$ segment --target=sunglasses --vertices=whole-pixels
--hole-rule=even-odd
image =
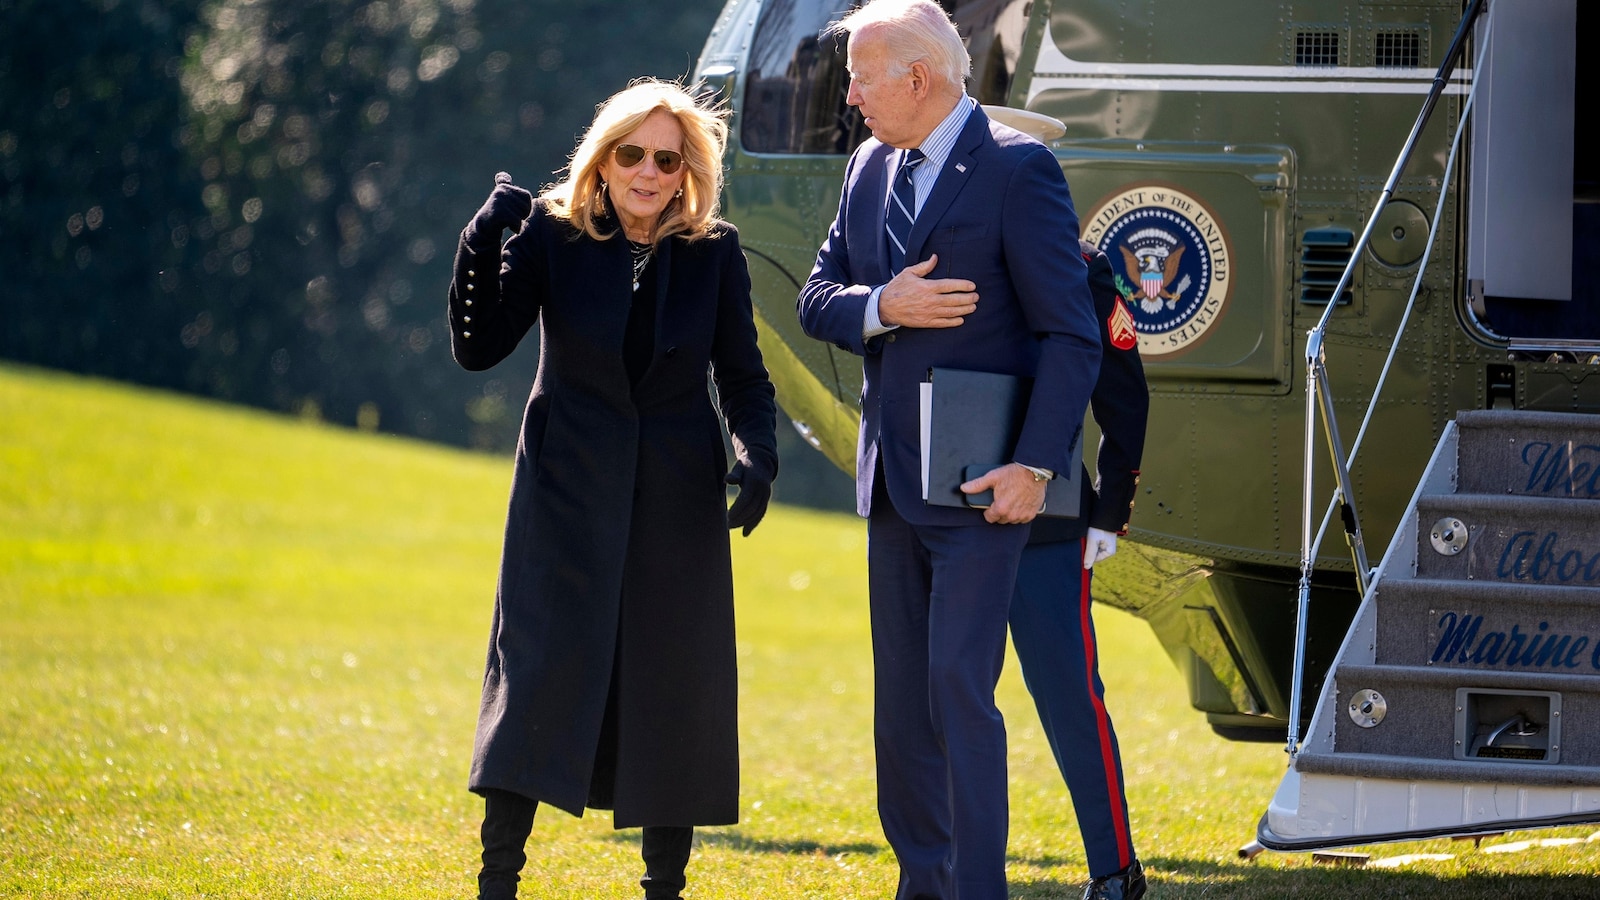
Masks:
[[[623,143],[614,148],[613,155],[618,165],[625,169],[630,169],[641,164],[647,153],[651,153],[656,167],[662,174],[669,175],[677,172],[683,161],[682,155],[677,151],[662,149],[649,150],[633,144]]]

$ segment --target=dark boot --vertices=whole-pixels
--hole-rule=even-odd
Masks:
[[[690,854],[693,835],[693,827],[663,826],[647,826],[642,829],[641,853],[647,872],[640,882],[645,892],[645,900],[679,900],[680,893],[686,884],[686,867]]]
[[[483,865],[478,877],[479,900],[515,900],[521,871],[526,861],[525,846],[532,827],[537,802],[515,793],[491,789],[485,791],[485,814],[481,831]]]

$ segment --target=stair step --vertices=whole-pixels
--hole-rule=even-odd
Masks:
[[[1376,754],[1336,754],[1302,751],[1296,758],[1294,767],[1302,773],[1331,775],[1367,779],[1469,783],[1507,783],[1525,786],[1600,786],[1600,767],[1567,765],[1533,765],[1492,760],[1424,760],[1411,757]]]
[[[1390,840],[1554,823],[1572,815],[1600,817],[1600,416],[1518,411],[1461,411],[1447,435],[1392,546],[1382,573],[1323,685],[1304,744],[1263,822],[1298,846],[1342,846],[1368,838]]]
[[[1417,573],[1418,577],[1600,587],[1600,505],[1593,501],[1558,500],[1485,494],[1449,494],[1419,496],[1417,506]],[[1466,542],[1436,550],[1435,534],[1445,538],[1460,534],[1451,522],[1466,526]]]
[[[1452,690],[1458,687],[1477,687],[1513,690],[1557,690],[1600,694],[1600,677],[1584,675],[1491,671],[1444,666],[1346,665],[1340,667],[1337,674],[1342,695],[1346,686],[1358,690],[1362,685],[1354,685],[1352,679],[1393,683],[1408,682],[1423,687],[1440,687]]]
[[[1379,665],[1456,667],[1477,670],[1554,673],[1600,678],[1600,589],[1554,585],[1438,579],[1384,579],[1377,591],[1376,661]]]
[[[1580,414],[1525,411],[1464,410],[1455,418],[1459,432],[1457,490],[1463,493],[1509,494],[1558,498],[1600,499],[1600,417]]]
[[[1527,712],[1534,722],[1560,729],[1552,760],[1567,765],[1600,766],[1600,741],[1564,739],[1600,733],[1600,676],[1488,671],[1437,666],[1372,666],[1340,665],[1334,675],[1337,692],[1331,707],[1335,751],[1340,753],[1373,754],[1445,761],[1456,759],[1458,735],[1458,689],[1466,688],[1481,696],[1494,696],[1484,712],[1499,722],[1515,710],[1500,712],[1500,695],[1508,698],[1502,703]],[[1358,694],[1369,689],[1382,697],[1387,710],[1375,727],[1362,727],[1346,708]],[[1552,763],[1528,760],[1514,765],[1538,768]],[[1554,702],[1544,697],[1548,692],[1557,695]],[[1466,740],[1478,732],[1469,728]]]

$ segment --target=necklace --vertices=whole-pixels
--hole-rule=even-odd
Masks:
[[[632,258],[633,289],[636,293],[640,286],[640,279],[653,253],[653,245],[636,243],[629,241]]]

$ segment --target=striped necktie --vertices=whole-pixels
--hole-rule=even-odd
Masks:
[[[896,173],[893,188],[887,210],[885,224],[888,240],[889,264],[891,275],[896,274],[904,267],[906,249],[915,216],[915,188],[912,177],[914,170],[927,158],[921,149],[912,148],[904,151],[901,163]]]

